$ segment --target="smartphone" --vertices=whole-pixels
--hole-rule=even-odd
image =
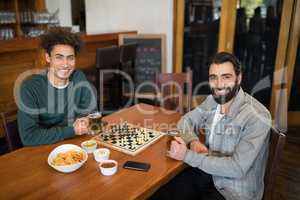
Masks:
[[[126,163],[124,163],[123,168],[128,169],[136,170],[141,171],[148,171],[150,169],[151,165],[149,163],[145,163],[133,161],[126,161]]]

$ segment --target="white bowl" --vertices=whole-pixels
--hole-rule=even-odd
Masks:
[[[106,161],[102,161],[99,165],[100,170],[103,175],[108,176],[115,174],[117,171],[118,165],[117,161],[113,160],[104,160]],[[112,163],[115,165],[112,167],[108,167],[110,168],[104,167],[104,164],[108,164],[106,163]]]
[[[48,156],[48,164],[53,168],[60,172],[67,173],[73,172],[74,171],[78,169],[87,161],[88,155],[83,149],[76,145],[70,144],[64,144],[57,147],[53,150],[52,150]],[[58,153],[64,153],[71,150],[73,150],[77,152],[82,152],[83,154],[84,160],[80,162],[73,164],[67,165],[63,165],[57,166],[59,165],[53,165],[52,160],[56,157]]]
[[[94,140],[89,140],[85,141],[81,143],[81,147],[88,153],[92,153],[96,150],[97,146],[97,142]]]
[[[101,162],[105,160],[108,160],[110,155],[110,150],[106,148],[100,148],[98,149],[97,149],[93,152],[94,158],[97,162]]]

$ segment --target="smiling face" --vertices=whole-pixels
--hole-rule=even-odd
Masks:
[[[63,45],[59,44],[54,46],[50,54],[46,53],[46,60],[48,64],[49,62],[49,74],[50,82],[51,82],[56,85],[62,85],[66,84],[69,80],[70,75],[71,75],[75,68],[75,52],[73,47],[68,45]]]
[[[233,99],[234,96],[236,95],[240,85],[241,81],[241,74],[237,75],[231,62],[223,62],[225,63],[218,64],[212,63],[209,69],[209,83],[212,94],[215,100],[218,104],[224,104],[228,102]]]

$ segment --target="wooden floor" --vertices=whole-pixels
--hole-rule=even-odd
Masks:
[[[274,200],[300,200],[300,127],[298,128],[289,128],[287,136],[287,140],[286,144],[284,148],[284,152],[283,156],[281,160],[279,172],[275,184],[277,189],[274,196]]]

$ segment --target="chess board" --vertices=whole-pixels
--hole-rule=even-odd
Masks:
[[[108,128],[99,135],[94,138],[97,141],[104,146],[117,150],[130,155],[136,155],[142,151],[155,142],[165,134],[162,132],[140,127],[124,122],[120,124],[108,125]]]

